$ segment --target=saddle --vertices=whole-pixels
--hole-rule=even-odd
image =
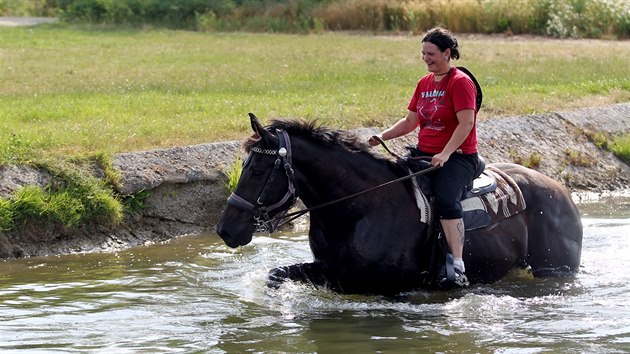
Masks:
[[[527,207],[521,191],[513,179],[502,171],[491,166],[487,166],[483,157],[479,156],[479,163],[474,175],[474,179],[467,189],[461,201],[464,214],[463,218],[466,231],[485,227],[523,211]],[[416,202],[422,213],[423,222],[433,223],[431,198],[433,193],[429,176],[419,174],[414,181],[415,188],[423,193],[415,192]],[[411,171],[416,172],[430,167],[430,162],[405,158],[406,164]]]

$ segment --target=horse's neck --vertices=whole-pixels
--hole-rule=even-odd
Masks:
[[[377,159],[365,152],[350,152],[341,148],[337,150],[324,147],[314,147],[310,146],[294,151],[294,165],[299,176],[298,185],[302,199],[307,206],[312,206],[347,196],[369,188],[397,177],[387,162]]]
[[[389,184],[387,187],[374,189],[355,197],[319,209],[310,213],[309,240],[315,259],[334,264],[348,262],[347,258],[367,260],[376,264],[382,263],[395,264],[404,269],[417,269],[418,274],[429,268],[425,263],[429,261],[427,242],[427,224],[422,222],[411,190],[406,182]],[[329,147],[306,146],[297,143],[293,153],[294,167],[299,195],[306,206],[311,208],[367,190],[400,177],[403,173],[389,162],[377,159],[366,152],[338,151]]]

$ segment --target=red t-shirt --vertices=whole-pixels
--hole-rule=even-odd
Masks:
[[[420,129],[418,136],[418,147],[421,151],[434,154],[440,153],[449,141],[458,123],[456,112],[467,109],[473,109],[475,117],[473,128],[466,139],[459,148],[465,154],[477,153],[476,120],[476,87],[470,78],[465,73],[453,67],[450,72],[437,84],[434,80],[434,74],[430,73],[419,80],[408,107],[410,111],[417,112]]]

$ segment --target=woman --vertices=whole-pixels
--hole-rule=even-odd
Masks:
[[[414,131],[419,125],[418,148],[422,156],[432,156],[431,165],[441,167],[432,173],[432,178],[435,201],[435,209],[454,259],[455,276],[455,286],[466,287],[470,284],[465,275],[465,266],[463,260],[464,232],[463,213],[460,201],[468,185],[472,182],[478,163],[476,129],[476,88],[472,80],[464,73],[451,65],[451,60],[459,59],[458,42],[451,32],[442,28],[435,28],[428,31],[422,41],[422,59],[426,63],[429,73],[420,79],[408,107],[407,116],[377,136],[384,140],[396,138]],[[380,144],[376,138],[370,138],[368,142],[373,146]]]

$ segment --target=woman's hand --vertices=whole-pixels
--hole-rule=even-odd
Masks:
[[[374,146],[379,145],[382,140],[382,136],[380,134],[378,135],[374,135],[369,138],[367,142],[368,142],[369,145],[373,147]]]
[[[431,161],[431,165],[433,166],[437,166],[441,167],[443,166],[445,162],[447,162],[450,157],[451,154],[448,153],[444,151],[440,153],[433,156]]]

